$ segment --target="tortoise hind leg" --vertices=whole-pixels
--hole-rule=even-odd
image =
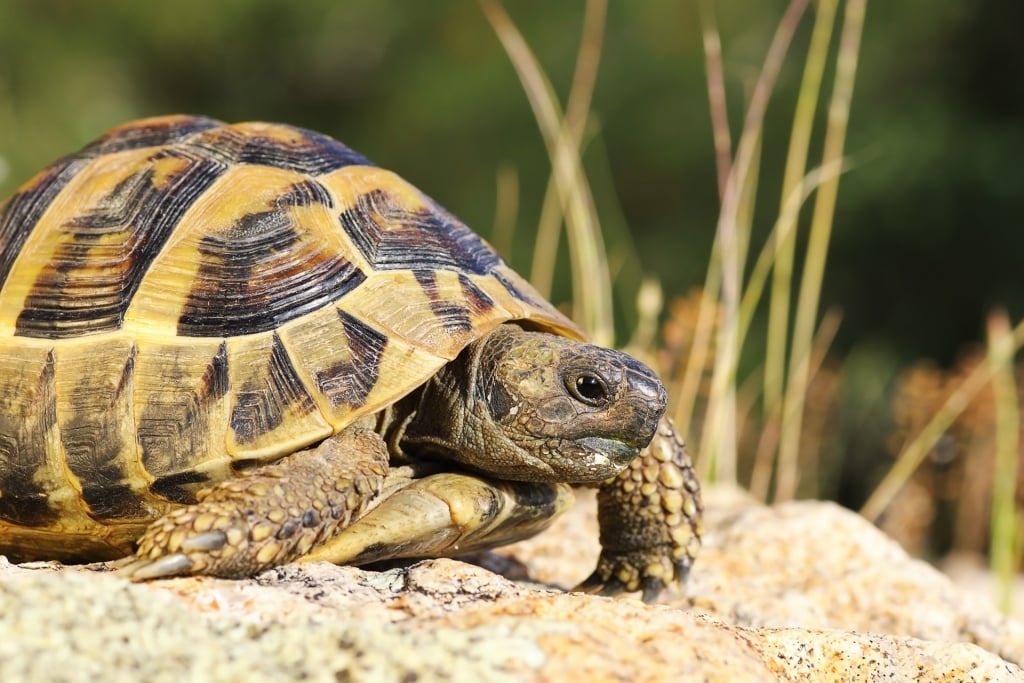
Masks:
[[[134,580],[196,574],[234,578],[245,577],[300,557],[360,517],[379,496],[388,472],[388,454],[382,439],[371,430],[354,426],[310,449],[294,453],[273,464],[258,467],[200,493],[198,503],[175,510],[152,524],[140,538],[137,553],[120,568],[120,573]]]

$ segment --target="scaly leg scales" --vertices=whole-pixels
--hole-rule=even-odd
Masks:
[[[597,568],[577,589],[610,596],[622,592],[642,591],[645,602],[652,602],[667,584],[684,583],[700,546],[702,504],[699,485],[685,447],[668,418],[662,418],[652,442],[623,472],[601,484],[598,495],[598,512],[602,550]]]
[[[370,430],[354,426],[314,448],[293,454],[275,463],[256,468],[200,493],[197,504],[178,509],[153,523],[140,539],[136,555],[119,571],[135,581],[177,575],[201,574],[232,578],[245,577],[301,557],[363,515],[380,494],[388,469],[388,453],[379,436]]]

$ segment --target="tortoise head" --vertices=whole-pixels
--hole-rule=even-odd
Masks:
[[[651,369],[624,353],[540,332],[528,332],[507,323],[473,343],[424,386],[416,414],[408,424],[400,446],[411,455],[455,460],[473,470],[511,480],[575,482],[600,481],[618,473],[649,443],[666,408],[666,390]]]

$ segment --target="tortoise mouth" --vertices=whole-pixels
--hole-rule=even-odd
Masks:
[[[604,464],[599,461],[603,459],[618,469],[622,469],[638,456],[640,448],[636,446],[612,439],[600,437],[586,437],[577,440],[577,443],[591,453],[595,464]]]

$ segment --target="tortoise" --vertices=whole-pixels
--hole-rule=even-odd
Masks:
[[[454,555],[501,545],[537,533],[571,503],[571,484],[597,486],[602,553],[597,568],[580,588],[605,594],[641,590],[650,601],[669,583],[684,580],[699,546],[700,491],[684,447],[664,413],[667,393],[652,370],[624,353],[588,344],[582,331],[510,268],[483,239],[410,184],[326,135],[287,125],[252,122],[229,125],[209,118],[174,114],[124,123],[31,178],[0,207],[0,552],[15,560],[99,561],[121,557],[121,572],[135,580],[190,574],[241,577],[299,558],[358,564],[402,558]]]

